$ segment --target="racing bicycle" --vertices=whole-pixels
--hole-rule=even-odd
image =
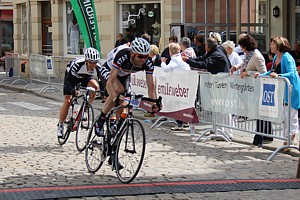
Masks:
[[[95,92],[95,89],[92,87],[81,87],[79,84],[74,91],[78,91],[79,91],[79,95],[77,95],[77,92],[73,96],[71,101],[71,105],[68,112],[68,116],[66,121],[64,122],[65,124],[66,129],[62,137],[58,137],[58,142],[61,146],[62,145],[66,143],[69,137],[71,132],[75,132],[76,130],[76,147],[78,151],[83,152],[86,147],[87,141],[87,137],[93,121],[94,119],[94,111],[93,107],[89,102],[90,96],[90,92]]]
[[[109,157],[108,162],[111,166],[113,171],[115,169],[118,179],[123,183],[130,183],[137,175],[142,165],[145,153],[146,141],[145,131],[141,122],[133,117],[132,111],[134,107],[138,107],[142,99],[143,100],[153,102],[161,109],[161,96],[157,99],[144,98],[142,95],[137,95],[131,94],[129,98],[129,103],[125,106],[119,106],[112,109],[110,113],[106,116],[106,120],[104,124],[104,137],[99,137],[96,135],[94,130],[97,122],[100,116],[96,117],[92,125],[92,127],[89,131],[87,148],[85,150],[85,160],[88,171],[94,173],[100,169],[107,157]],[[114,113],[117,109],[126,108],[126,112],[125,116],[121,117],[118,123],[116,124]]]

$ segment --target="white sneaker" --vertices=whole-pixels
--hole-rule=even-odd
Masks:
[[[63,124],[58,124],[57,127],[57,135],[60,139],[61,138],[63,137],[64,129],[64,124],[62,123]]]

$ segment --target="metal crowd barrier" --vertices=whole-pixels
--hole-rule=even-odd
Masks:
[[[290,148],[299,149],[299,147],[291,144],[291,139],[292,135],[290,125],[290,113],[286,120],[281,123],[275,122],[268,119],[259,119],[259,122],[254,116],[250,117],[247,112],[242,115],[233,115],[229,113],[224,113],[208,111],[207,107],[206,109],[200,102],[200,107],[198,110],[199,122],[207,124],[212,125],[212,127],[207,129],[201,133],[195,141],[197,142],[201,140],[202,142],[206,142],[211,139],[219,137],[226,141],[231,141],[232,130],[238,131],[242,131],[244,133],[248,133],[255,134],[261,136],[278,139],[286,142],[288,144],[279,146],[268,158],[267,160],[272,160],[274,156],[284,148]],[[288,95],[289,102],[291,101],[291,95],[292,87],[288,79],[284,78],[278,78],[280,79],[284,79],[286,85],[288,89]],[[289,133],[285,134],[284,131],[284,124],[286,123],[288,127]],[[284,106],[283,105],[284,109],[288,109],[288,113],[292,112],[291,111],[291,106]],[[268,79],[275,80],[269,77],[262,77]],[[278,97],[284,99],[285,95],[282,97]],[[290,103],[287,105],[291,105]],[[260,77],[256,78],[259,79]]]
[[[33,86],[37,87],[39,86],[33,82],[35,82],[44,83],[45,85],[40,91],[39,93],[44,93],[50,90],[57,92],[61,90],[55,85],[61,85],[61,81],[57,78],[55,71],[55,66],[53,61],[53,57],[51,57],[43,55],[31,54],[30,57],[30,83],[25,86],[25,88],[31,87]]]
[[[28,84],[26,80],[22,79],[20,75],[21,74],[20,71],[21,66],[20,65],[20,59],[19,54],[13,53],[6,53],[5,57],[5,61],[6,71],[5,78],[3,78],[0,82],[1,83],[7,81],[11,81],[11,84],[9,85],[12,85],[18,82],[23,82],[24,84]]]

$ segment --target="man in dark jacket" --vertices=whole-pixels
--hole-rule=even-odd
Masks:
[[[198,57],[194,59],[186,57],[187,56],[182,56],[182,59],[187,62],[190,66],[191,68],[204,69],[213,74],[216,74],[220,72],[227,72],[230,67],[230,63],[227,62],[227,58],[225,54],[218,50],[218,43],[216,39],[211,37],[208,37],[205,46],[206,54],[203,56]]]

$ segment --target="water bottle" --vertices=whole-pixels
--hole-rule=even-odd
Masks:
[[[190,128],[189,131],[191,136],[194,136],[195,134],[195,125],[194,124],[190,124]]]
[[[145,119],[144,122],[149,123],[151,123],[151,120],[149,119]]]

